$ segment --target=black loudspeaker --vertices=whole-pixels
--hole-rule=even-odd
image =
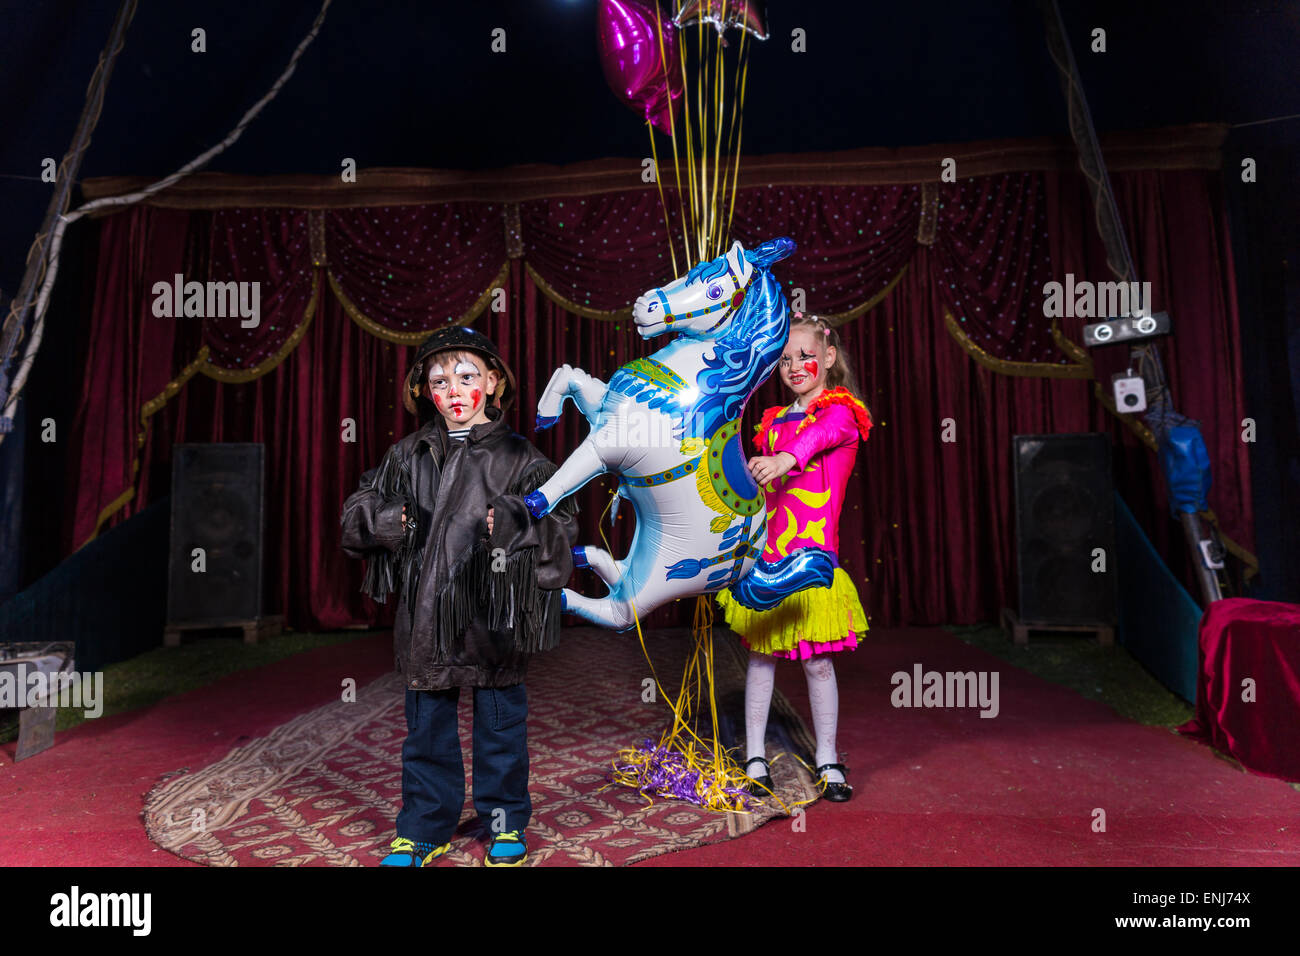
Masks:
[[[169,644],[178,629],[243,625],[262,619],[264,446],[260,444],[220,443],[175,445],[172,477],[168,607]],[[195,548],[203,550],[204,570],[195,570]]]
[[[1114,499],[1109,438],[1102,433],[1054,435],[1018,435],[1013,437],[1020,624],[1024,625],[1115,625],[1117,604]]]

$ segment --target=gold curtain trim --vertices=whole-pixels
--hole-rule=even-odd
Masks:
[[[332,271],[327,271],[328,281],[336,297],[348,315],[360,326],[372,335],[399,345],[419,345],[433,332],[433,328],[408,332],[396,332],[382,325],[360,311],[342,289]],[[511,263],[507,260],[489,285],[467,311],[458,318],[447,324],[466,326],[486,309],[495,289],[506,286],[509,276]]]
[[[287,358],[301,341],[314,317],[320,295],[319,280],[319,270],[313,270],[312,293],[299,324],[278,351],[252,368],[231,370],[206,361],[199,370],[206,376],[220,382],[231,383],[242,383],[254,380],[273,370]]]
[[[328,261],[325,231],[325,215],[323,210],[315,209],[308,209],[308,224],[310,248],[313,266],[317,268],[328,267]]]
[[[131,486],[101,510],[92,533],[79,547],[84,547],[96,538],[105,522],[130,501],[135,495],[135,483],[140,467],[140,454],[146,442],[151,418],[175,396],[208,359],[209,347],[203,344],[198,351],[194,360],[184,367],[177,377],[167,383],[159,394],[142,404],[139,415],[141,428],[137,436],[137,451],[133,461]]]
[[[135,494],[135,489],[132,485],[110,503],[100,512],[94,529],[91,534],[77,549],[83,548],[96,538],[104,523],[131,500]]]
[[[1067,338],[1061,331],[1057,321],[1053,320],[1050,331],[1054,342],[1060,350],[1073,359],[1077,364],[1087,367],[1092,375],[1093,365],[1091,357],[1087,350]]]
[[[892,280],[877,294],[865,302],[844,313],[818,313],[830,326],[838,326],[850,321],[857,319],[872,309],[891,293],[904,276],[908,270],[910,263],[905,263]]]
[[[936,240],[937,234],[939,199],[939,193],[938,184],[933,182],[922,182],[920,190],[920,211],[916,241],[920,244],[926,246],[932,246]]]
[[[544,279],[540,275],[531,264],[524,262],[527,273],[545,296],[568,311],[583,317],[607,321],[617,320],[624,321],[632,321],[632,306],[617,310],[600,310],[574,303],[559,293]]]
[[[967,335],[949,309],[944,307],[945,324],[953,339],[978,363],[994,371],[1010,376],[1082,379],[1093,377],[1092,362],[1086,352],[1081,355],[1082,360],[1077,364],[1058,364],[1014,361],[997,358],[980,347]],[[1053,324],[1053,338],[1057,345],[1073,357],[1081,358],[1062,346],[1062,342],[1068,342],[1057,330]]]

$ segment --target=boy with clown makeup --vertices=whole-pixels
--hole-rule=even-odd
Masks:
[[[342,543],[346,554],[368,560],[363,590],[379,602],[399,593],[394,632],[396,665],[405,680],[407,735],[403,748],[403,801],[386,866],[427,866],[449,849],[465,797],[464,768],[457,728],[457,705],[461,686],[474,688],[473,794],[475,809],[492,839],[485,861],[488,866],[520,866],[528,856],[524,832],[530,818],[524,676],[529,655],[557,645],[562,608],[561,591],[572,573],[571,545],[576,534],[575,505],[567,502],[543,518],[534,519],[522,500],[554,474],[556,466],[502,418],[517,394],[514,376],[489,338],[473,330],[453,325],[437,331],[418,348],[405,382],[403,405],[420,418],[421,428],[397,442],[342,507]]]

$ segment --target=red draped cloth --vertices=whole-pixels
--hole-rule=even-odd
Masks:
[[[401,409],[399,390],[411,346],[448,321],[472,323],[498,342],[520,381],[513,424],[559,463],[588,430],[576,412],[534,438],[535,402],[554,369],[567,361],[605,380],[621,364],[663,345],[640,340],[629,321],[634,298],[673,276],[658,192],[650,188],[504,202],[455,201],[353,208],[130,209],[102,220],[92,335],[71,459],[78,501],[64,531],[68,551],[167,492],[172,446],[179,441],[258,441],[267,444],[266,609],[301,629],[383,624],[388,613],[359,594],[361,563],[344,559],[338,546],[338,506],[389,444],[416,425]],[[1042,285],[1065,276],[1110,282],[1085,185],[1076,173],[1029,170],[980,175],[954,183],[752,185],[739,191],[730,233],[748,246],[779,235],[792,236],[799,249],[774,269],[788,295],[808,311],[834,317],[878,426],[860,452],[840,531],[842,564],[854,576],[873,624],[959,624],[991,619],[1016,596],[1011,435],[1101,430],[1113,434],[1118,487],[1176,572],[1185,569],[1180,531],[1168,515],[1153,454],[1099,402],[1093,387],[1123,361],[1123,348],[1087,354],[1076,347],[1084,319],[1045,319]],[[1176,332],[1163,347],[1176,400],[1183,413],[1201,420],[1214,471],[1213,504],[1223,529],[1247,550],[1253,546],[1249,464],[1238,426],[1245,416],[1231,262],[1217,171],[1200,170],[1116,171],[1112,177],[1140,274],[1152,282],[1155,309],[1170,311]],[[179,272],[188,279],[259,282],[261,311],[258,327],[242,329],[238,318],[156,319],[149,289]],[[582,541],[625,549],[632,517],[599,524],[612,484],[602,478],[580,492]],[[770,380],[750,404],[748,420],[788,398]],[[956,422],[957,442],[938,440],[946,418]],[[600,584],[578,576],[574,585],[601,594]]]
[[[1199,639],[1199,668],[1195,719],[1178,728],[1180,732],[1204,741],[1239,760],[1247,768],[1266,775],[1300,782],[1300,605],[1235,598],[1214,602],[1202,617]]]

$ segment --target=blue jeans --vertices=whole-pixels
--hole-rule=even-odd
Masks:
[[[397,836],[438,845],[449,842],[457,827],[465,797],[465,773],[456,721],[460,687],[439,691],[406,690],[405,711],[408,734],[403,746],[402,807],[396,822]],[[481,821],[490,833],[518,830],[522,834],[531,817],[531,801],[528,793],[529,765],[526,737],[527,698],[523,683],[503,688],[474,688],[473,739],[473,800]]]

